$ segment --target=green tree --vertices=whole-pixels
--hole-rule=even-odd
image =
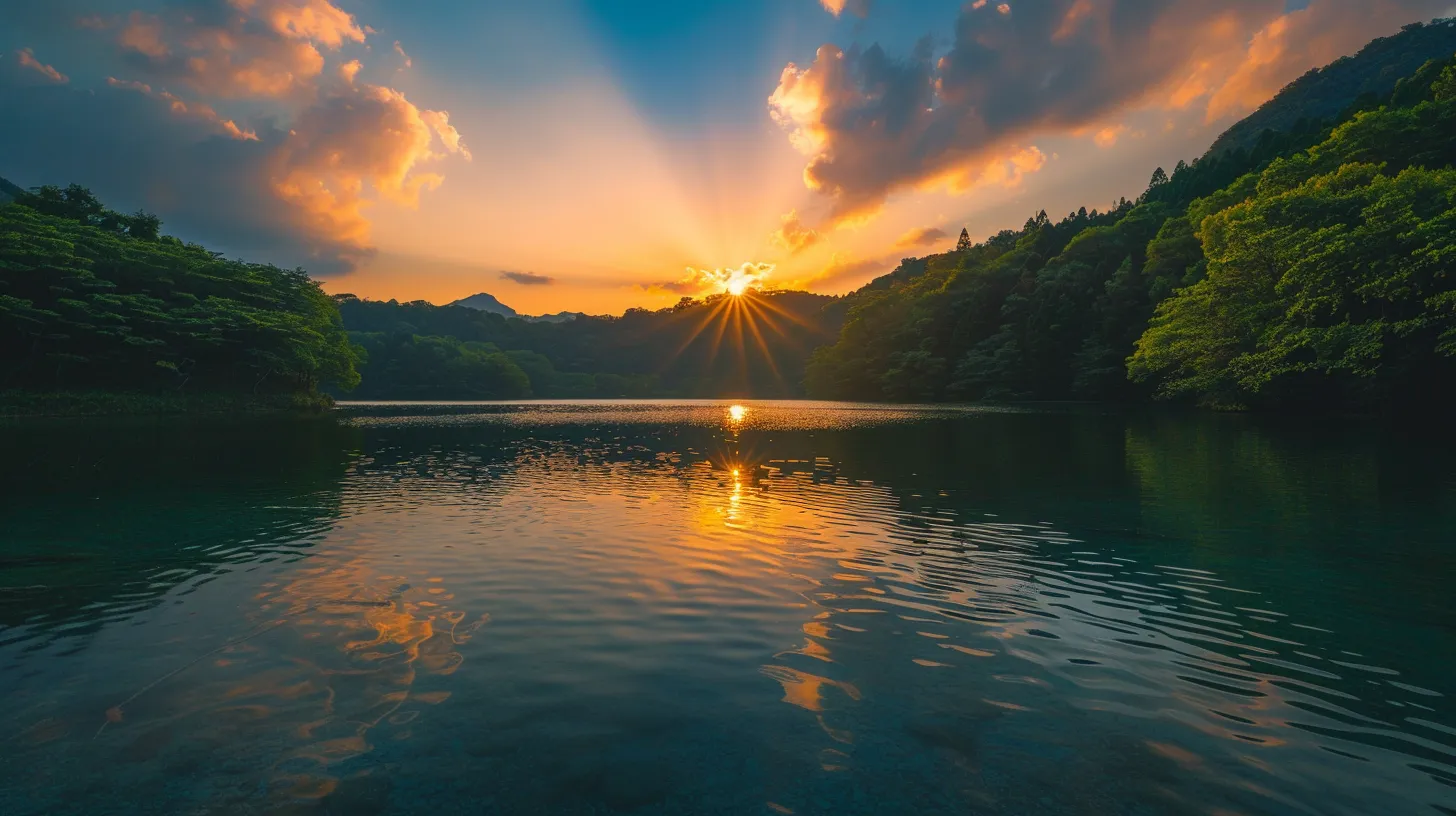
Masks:
[[[303,271],[227,260],[208,250],[160,235],[160,221],[149,215],[121,216],[103,207],[87,189],[74,185],[67,188],[43,187],[0,209],[0,336],[0,387],[42,389],[196,390],[253,393],[314,393],[321,385],[345,390],[359,383],[354,354],[335,305]]]

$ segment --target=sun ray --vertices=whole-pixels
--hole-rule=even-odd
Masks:
[[[721,349],[722,345],[722,341],[727,329],[729,321],[727,313],[717,323],[717,331],[713,339],[712,344],[709,350],[709,359],[715,358]],[[731,311],[731,299],[722,301],[723,311]]]
[[[742,315],[743,310],[742,299],[734,296],[731,300],[733,304],[732,314],[730,316],[737,355],[739,382],[746,387],[751,380],[743,327],[744,322]]]
[[[757,321],[750,315],[745,322],[760,350],[776,382],[781,386],[787,385],[774,359],[770,349],[758,327]],[[744,304],[743,311],[749,314],[749,304]]]
[[[754,314],[756,320],[761,320],[780,337],[785,339],[789,339],[789,335],[772,320],[768,314],[768,310],[765,306],[761,298],[756,297],[746,304]]]
[[[818,329],[815,325],[808,321],[770,302],[770,298],[762,297],[757,300],[758,304],[762,306],[764,309],[782,317],[790,322],[807,329]]]
[[[720,301],[711,308],[693,329],[687,338],[680,346],[668,359],[664,364],[664,369],[676,361],[698,338],[713,320],[727,307],[727,301]]]

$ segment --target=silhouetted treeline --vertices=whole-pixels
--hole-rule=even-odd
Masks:
[[[1456,69],[1448,59],[1428,63],[1396,84],[1384,99],[1355,99],[1332,128],[1299,117],[1290,131],[1264,133],[1254,146],[1211,154],[1168,175],[1160,168],[1137,203],[1120,202],[1110,213],[1078,212],[1054,223],[1041,212],[1017,232],[1004,232],[968,250],[914,261],[847,298],[848,318],[838,342],[815,353],[806,372],[810,395],[827,398],[913,400],[1021,400],[1178,398],[1218,407],[1314,406],[1339,410],[1431,404],[1456,388],[1456,172],[1448,169],[1456,159]],[[1285,89],[1276,108],[1294,107],[1307,82]],[[1414,27],[1391,39],[1424,36],[1425,27]],[[1395,53],[1386,45],[1369,53]]]
[[[362,300],[348,294],[336,297],[351,338],[366,350],[360,369],[364,380],[354,396],[371,399],[455,399],[707,397],[730,396],[790,397],[803,395],[802,375],[809,355],[815,348],[832,341],[843,319],[835,298],[801,292],[751,292],[741,297],[717,295],[702,299],[684,298],[673,307],[658,310],[630,309],[622,317],[583,317],[563,323],[534,323],[462,307]]]

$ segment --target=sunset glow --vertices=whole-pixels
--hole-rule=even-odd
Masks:
[[[1447,813],[1456,774],[1456,620],[1450,604],[1456,488],[1449,409],[1456,395],[1456,106],[1456,0],[538,0],[0,0],[0,447],[7,453],[0,541],[0,657],[8,706],[0,802],[9,813],[765,814]]]
[[[30,15],[0,10],[6,110],[48,112],[0,136],[7,177],[19,185],[82,182],[121,211],[154,210],[176,235],[246,259],[307,268],[331,293],[443,303],[485,291],[527,315],[569,310],[600,314],[670,306],[681,298],[777,287],[840,295],[894,269],[903,257],[947,250],[963,226],[975,241],[1020,223],[1040,208],[1054,215],[1140,193],[1123,180],[1201,153],[1219,131],[1306,70],[1450,4],[1431,0],[1217,4],[1169,0],[1141,9],[1135,26],[1118,3],[872,3],[861,0],[793,0],[746,9],[713,3],[648,8],[600,2],[524,9],[451,0],[426,18],[407,4],[366,4],[344,0],[181,0],[155,8],[127,0],[94,0],[78,18],[57,7]],[[963,37],[1018,72],[962,70]],[[874,49],[904,77],[876,86],[864,59]],[[77,142],[55,152],[57,127]]]

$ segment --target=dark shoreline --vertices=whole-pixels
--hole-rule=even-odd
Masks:
[[[333,398],[325,394],[281,394],[261,395],[214,392],[180,393],[158,393],[90,390],[80,391],[48,391],[0,390],[0,419],[103,416],[226,415],[248,415],[278,413],[320,414],[329,410],[335,405]]]

